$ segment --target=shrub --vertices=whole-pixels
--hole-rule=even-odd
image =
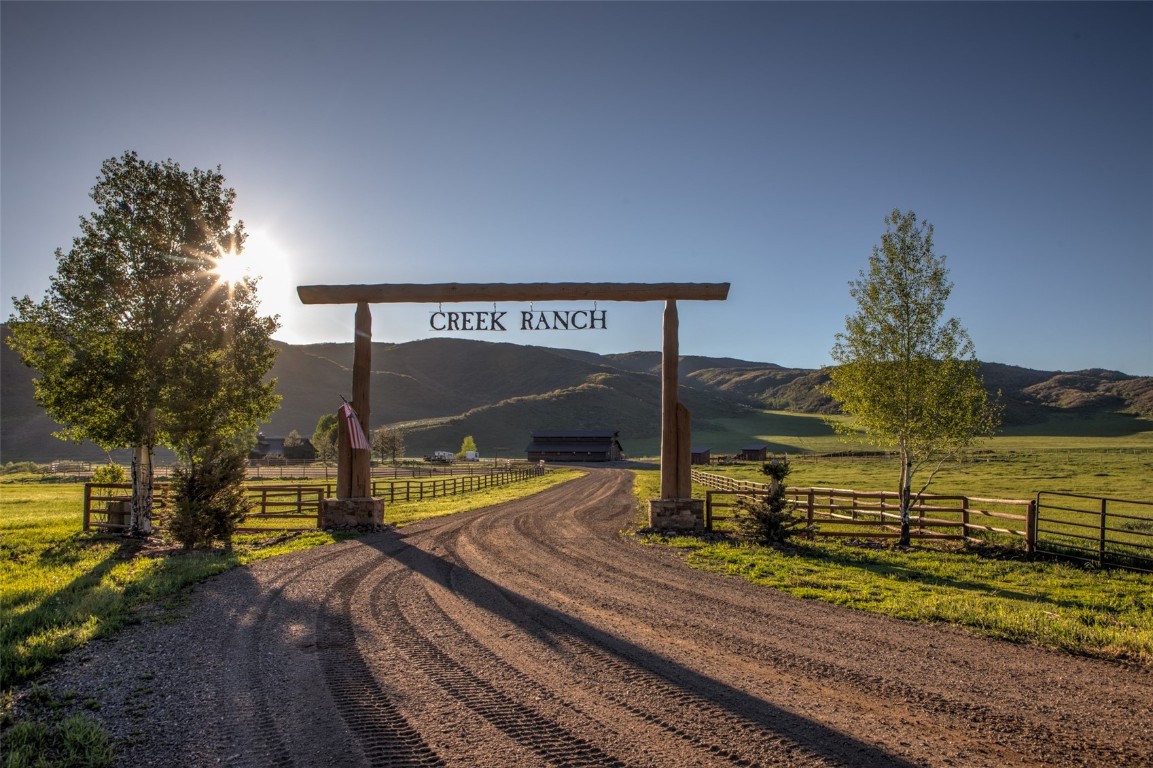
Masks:
[[[24,461],[22,462],[9,462],[0,467],[0,474],[6,475],[13,474],[31,473],[35,474],[39,473],[43,473],[47,471],[46,467],[30,461]]]
[[[169,526],[170,534],[187,549],[203,546],[210,547],[216,539],[222,541],[227,549],[231,549],[232,536],[249,509],[243,486],[247,461],[245,453],[234,447],[217,445],[202,450],[185,465],[174,467],[172,476],[173,498],[173,513]]]
[[[116,484],[127,482],[127,475],[122,465],[110,462],[95,469],[92,473],[91,478],[91,482],[95,483]]]
[[[806,531],[805,518],[797,513],[795,503],[786,497],[784,480],[791,471],[787,458],[772,460],[762,466],[762,473],[771,478],[769,493],[762,497],[739,497],[736,518],[741,533],[746,537],[762,545],[773,546],[784,544],[795,533]]]

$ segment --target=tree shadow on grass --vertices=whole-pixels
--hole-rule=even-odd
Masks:
[[[37,676],[68,652],[93,638],[108,634],[133,619],[133,611],[142,602],[176,594],[188,584],[236,565],[236,558],[218,552],[192,553],[192,557],[160,557],[172,553],[168,549],[149,551],[149,542],[138,539],[96,537],[77,533],[47,547],[37,554],[28,556],[47,574],[56,569],[75,569],[91,556],[92,550],[111,547],[96,563],[60,586],[45,591],[42,582],[9,588],[5,600],[6,619],[0,627],[0,676],[5,690]],[[146,556],[156,563],[142,576],[138,576],[127,586],[112,585],[107,579],[115,568]]]

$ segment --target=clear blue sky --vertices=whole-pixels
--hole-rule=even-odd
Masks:
[[[937,252],[946,255],[955,287],[948,311],[969,330],[981,359],[1052,370],[1100,367],[1153,376],[1153,4],[1145,3],[115,3],[3,3],[1,11],[2,317],[11,315],[11,295],[42,295],[55,268],[53,249],[70,246],[102,161],[132,148],[147,160],[175,159],[187,168],[221,166],[248,229],[265,308],[283,317],[279,338],[296,343],[351,340],[352,308],[299,305],[293,286],[316,283],[610,281],[732,282],[730,301],[681,303],[681,351],[813,368],[823,365],[853,303],[847,290],[884,230],[883,219],[892,208],[912,209],[935,226]],[[609,331],[467,335],[474,338],[611,352],[660,348],[659,305],[609,304]],[[374,307],[374,339],[395,342],[431,336],[428,304]]]

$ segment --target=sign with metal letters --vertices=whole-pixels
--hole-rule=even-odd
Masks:
[[[431,314],[429,323],[430,331],[507,331],[512,327],[521,331],[568,330],[607,330],[607,310],[593,309],[589,310],[522,310],[509,317],[510,312],[494,310],[482,311],[447,311],[439,310]]]

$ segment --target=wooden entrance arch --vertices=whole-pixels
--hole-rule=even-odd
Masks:
[[[690,462],[690,416],[678,398],[679,336],[678,300],[726,300],[730,290],[727,283],[441,283],[433,284],[317,285],[297,287],[299,297],[303,304],[356,304],[352,404],[365,434],[369,434],[369,403],[371,356],[371,316],[368,305],[376,303],[439,303],[525,301],[529,302],[582,300],[643,302],[664,300],[662,362],[661,492],[664,510],[674,512],[679,509],[678,503],[691,497]],[[340,440],[337,498],[361,498],[370,496],[370,451],[352,451],[345,440]]]

